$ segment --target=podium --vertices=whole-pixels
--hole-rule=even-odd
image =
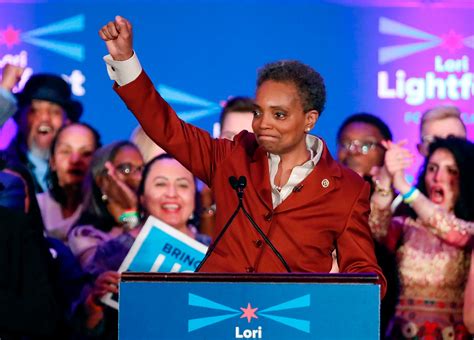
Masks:
[[[119,298],[119,340],[157,339],[166,340],[207,339],[269,339],[273,340],[314,339],[379,339],[380,311],[380,286],[376,284],[377,276],[370,274],[250,274],[178,273],[141,273],[123,272],[121,280]]]

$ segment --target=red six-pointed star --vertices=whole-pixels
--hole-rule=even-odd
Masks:
[[[249,323],[250,323],[252,318],[258,319],[257,315],[256,317],[256,310],[257,312],[258,308],[252,308],[250,303],[249,302],[247,308],[240,307],[242,308],[239,309],[241,309],[243,313],[240,318],[247,318],[248,322]]]
[[[21,43],[20,42],[20,30],[15,30],[12,25],[8,25],[6,30],[0,31],[0,44],[5,44],[9,49],[13,47],[13,45]]]
[[[447,49],[452,53],[459,49],[463,47],[463,36],[457,33],[453,30],[451,29],[447,34],[443,34],[441,37],[442,41],[441,47]]]

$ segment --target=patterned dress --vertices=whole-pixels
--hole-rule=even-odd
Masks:
[[[470,262],[470,255],[469,250],[452,245],[443,240],[443,235],[453,230],[463,231],[466,224],[471,223],[457,219],[454,215],[443,212],[440,208],[425,224],[410,217],[396,217],[392,218],[390,209],[384,210],[378,208],[372,203],[372,210],[369,222],[374,237],[396,253],[400,286],[400,294],[394,317],[387,331],[387,338],[392,339],[471,339],[462,321],[463,298]]]

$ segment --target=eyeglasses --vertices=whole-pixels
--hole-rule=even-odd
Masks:
[[[115,166],[116,170],[117,170],[122,174],[126,176],[128,176],[132,174],[142,173],[144,167],[143,165],[137,166],[134,165],[130,163],[122,163]]]
[[[351,141],[345,141],[340,143],[339,147],[344,149],[352,153],[360,153],[364,155],[368,154],[371,150],[378,146],[381,146],[380,143],[372,141],[367,141],[353,140]]]

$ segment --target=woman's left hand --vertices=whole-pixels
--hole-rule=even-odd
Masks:
[[[387,171],[392,177],[393,181],[393,185],[396,190],[403,193],[408,190],[412,186],[405,180],[405,170],[413,165],[414,159],[414,155],[410,151],[403,147],[406,143],[406,139],[398,143],[394,143],[390,141],[382,141],[382,145],[387,149],[385,156],[385,166]]]

